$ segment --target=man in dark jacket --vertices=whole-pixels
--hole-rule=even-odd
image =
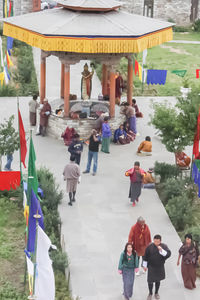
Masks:
[[[158,292],[160,285],[160,281],[164,279],[165,279],[165,270],[164,266],[166,259],[170,257],[171,256],[171,252],[165,244],[161,243],[161,236],[159,235],[155,235],[154,238],[153,243],[150,244],[146,249],[145,254],[143,258],[143,266],[145,271],[146,271],[148,267],[148,274],[147,278],[149,290],[149,294],[147,298],[147,300],[151,300],[152,299],[153,291],[153,284],[155,281],[155,299],[160,299]]]
[[[79,134],[75,134],[72,142],[69,146],[68,150],[71,154],[72,155],[75,157],[75,163],[79,165],[80,164],[81,154],[83,150],[83,144],[81,140],[80,142],[80,138]]]
[[[85,171],[83,173],[85,174],[90,172],[90,169],[92,160],[93,158],[93,171],[92,175],[95,176],[97,171],[98,155],[100,139],[100,136],[95,129],[93,129],[89,140],[89,147],[88,156],[87,167]]]

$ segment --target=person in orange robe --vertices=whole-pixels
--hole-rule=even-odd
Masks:
[[[183,152],[176,152],[175,155],[176,160],[176,164],[181,168],[189,168],[189,167],[191,160],[189,156],[188,156]]]
[[[145,222],[144,218],[140,216],[137,220],[136,224],[131,227],[128,238],[128,242],[133,244],[134,247],[139,258],[144,256],[146,248],[151,242],[151,235],[150,230],[147,224],[145,224]],[[139,269],[138,272],[137,271],[136,275],[139,275]]]

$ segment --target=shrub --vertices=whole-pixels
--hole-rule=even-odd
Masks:
[[[173,197],[169,200],[167,205],[166,206],[166,210],[175,228],[179,231],[184,230],[185,226],[191,226],[193,221],[193,217],[192,217],[194,209],[193,209],[191,201],[188,198],[185,194],[182,194],[182,195],[175,197]]]
[[[199,19],[195,21],[193,25],[193,27],[194,31],[199,32],[200,32],[200,19]]]
[[[20,293],[9,283],[7,283],[3,284],[0,288],[0,299],[7,300],[26,300],[27,298],[27,296]]]
[[[161,199],[164,205],[167,205],[168,202],[171,198],[182,195],[184,191],[184,183],[186,182],[180,179],[172,178],[167,178],[167,180],[161,184]]]
[[[175,165],[173,165],[165,163],[160,163],[156,161],[155,163],[154,170],[155,175],[160,175],[161,179],[160,177],[161,182],[165,181],[167,178],[171,178],[173,177],[177,178],[180,173],[180,169]]]
[[[54,249],[51,253],[51,258],[53,262],[53,266],[54,270],[59,271],[60,271],[64,274],[65,274],[65,270],[68,265],[68,262],[66,253],[60,252],[62,251],[58,252],[60,251],[54,251]]]
[[[16,96],[17,92],[16,88],[12,86],[8,85],[2,85],[4,86],[0,86],[0,97],[11,97]]]
[[[187,32],[190,30],[186,27],[182,26],[174,26],[173,29],[174,32]]]

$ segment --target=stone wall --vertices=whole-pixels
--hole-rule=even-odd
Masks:
[[[49,117],[49,121],[47,130],[47,134],[57,139],[62,139],[61,134],[65,131],[66,127],[74,128],[80,135],[81,139],[85,139],[89,137],[92,129],[93,129],[95,124],[95,120],[85,119],[76,120],[68,119],[64,119],[55,115],[52,115]],[[119,127],[119,125],[123,123],[125,120],[125,116],[121,115],[116,118],[111,119],[109,122],[112,132]]]
[[[173,19],[177,24],[178,25],[187,25],[190,23],[191,5],[191,0],[154,0],[154,18],[156,18],[168,21],[169,19]],[[144,0],[126,0],[124,1],[120,0],[125,3],[124,6],[125,9],[132,13],[143,15],[143,10]],[[198,14],[198,18],[200,18],[200,0],[199,1]]]
[[[32,12],[33,4],[33,0],[15,0],[13,1],[14,3],[14,16],[15,16],[28,13],[31,12]],[[3,0],[0,0],[0,18],[4,17],[3,16]]]

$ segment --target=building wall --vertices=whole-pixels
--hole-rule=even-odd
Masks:
[[[178,25],[186,25],[190,23],[191,5],[191,0],[154,0],[154,17],[160,19],[168,21],[170,19],[174,20]],[[119,0],[125,3],[124,5],[125,9],[132,13],[143,15],[143,10],[144,0]],[[196,0],[199,1],[198,12],[198,18],[200,18],[200,0]]]
[[[12,1],[14,2],[14,16],[24,14],[31,12],[32,12],[33,4],[33,0],[16,0]],[[2,19],[3,15],[3,0],[0,0],[0,16]]]

